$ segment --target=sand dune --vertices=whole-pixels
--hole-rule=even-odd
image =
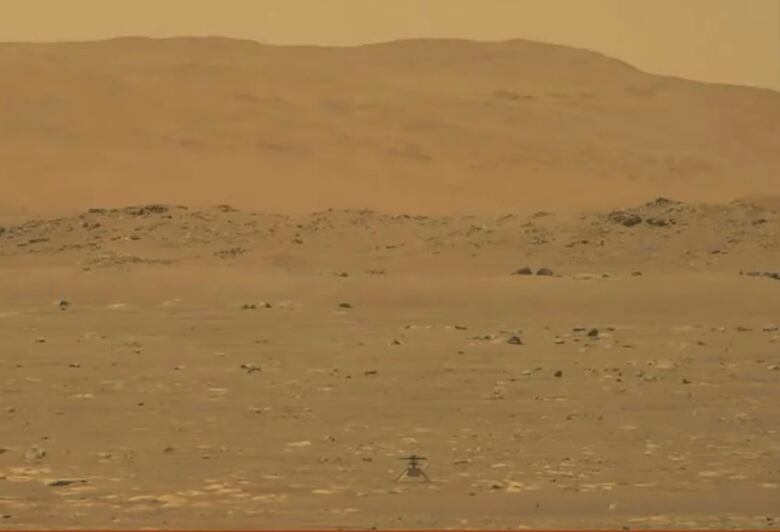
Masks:
[[[388,212],[495,214],[522,211],[614,207],[661,195],[687,200],[727,201],[744,194],[779,192],[780,94],[768,90],[705,84],[647,74],[623,63],[588,51],[525,41],[486,43],[451,40],[414,40],[350,48],[276,47],[245,41],[211,38],[152,39],[126,38],[102,42],[0,45],[0,151],[3,192],[0,208],[14,206],[46,214],[91,207],[113,207],[156,202],[197,205],[228,203],[247,209],[299,214],[326,208],[368,208]]]

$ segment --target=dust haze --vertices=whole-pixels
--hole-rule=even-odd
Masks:
[[[275,46],[235,38],[120,38],[94,42],[0,44],[0,527],[4,528],[255,528],[778,528],[780,410],[780,92],[655,75],[598,52],[519,39],[489,43],[458,39],[412,39],[351,47]],[[423,456],[422,474],[403,475],[409,455]]]

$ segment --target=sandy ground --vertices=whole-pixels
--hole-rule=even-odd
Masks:
[[[780,210],[775,196],[719,204],[680,203],[661,199],[615,211],[591,211],[486,217],[434,217],[391,215],[365,211],[327,211],[304,216],[270,215],[220,207],[201,209],[154,206],[85,212],[79,215],[3,226],[0,241],[0,528],[46,527],[129,528],[399,527],[778,528],[780,490],[780,278]],[[411,452],[425,457],[430,482],[395,482]],[[525,267],[550,269],[554,275],[515,275]]]

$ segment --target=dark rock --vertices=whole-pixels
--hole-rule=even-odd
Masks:
[[[240,368],[243,369],[249,374],[256,372],[261,372],[262,368],[259,366],[255,364],[250,363],[248,364],[241,364]]]
[[[53,487],[60,487],[69,486],[75,484],[84,484],[88,482],[87,480],[83,479],[73,480],[69,480],[62,479],[56,480],[48,483],[48,486]]]
[[[134,216],[147,216],[153,214],[163,214],[167,213],[171,209],[167,206],[158,204],[151,204],[149,205],[125,208],[123,211],[127,214]]]
[[[593,338],[597,338],[599,335],[599,330],[595,328],[592,328],[587,334],[587,336]]]
[[[625,211],[614,211],[608,214],[607,218],[610,222],[622,225],[626,227],[631,227],[640,224],[642,221],[642,217],[634,213],[630,213]]]
[[[559,378],[560,378],[564,375],[563,374],[562,370],[558,370],[554,372],[554,377]]]
[[[519,269],[514,272],[514,275],[532,275],[533,273],[532,269],[529,267],[524,267]]]
[[[513,345],[523,345],[522,339],[517,335],[512,335],[511,337],[507,339],[507,343]]]
[[[246,253],[245,249],[239,247],[218,251],[213,254],[220,258],[224,259],[233,258]]]
[[[554,274],[552,270],[548,268],[544,267],[537,270],[536,275],[541,276],[553,276]]]
[[[346,302],[341,302],[343,303],[339,303],[338,307],[341,308],[345,309],[349,309],[353,308],[351,304]]]
[[[665,197],[659,197],[654,200],[645,204],[648,207],[659,207],[672,205],[678,203]]]

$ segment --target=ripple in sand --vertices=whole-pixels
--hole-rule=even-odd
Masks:
[[[250,500],[267,503],[283,503],[288,499],[288,495],[284,494],[266,494],[262,495],[253,496]]]

